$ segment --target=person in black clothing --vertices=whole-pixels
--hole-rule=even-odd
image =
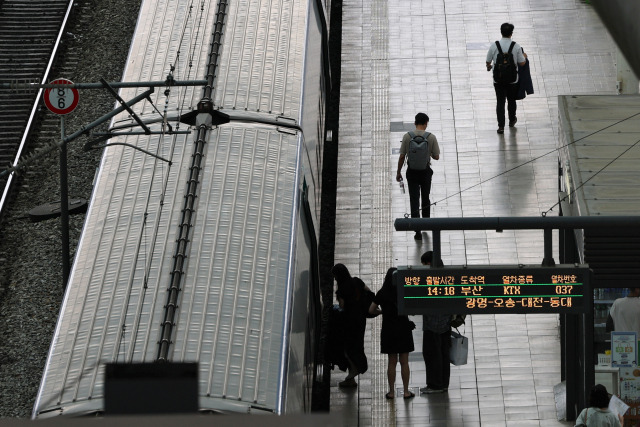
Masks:
[[[337,264],[332,268],[332,273],[337,284],[336,298],[344,312],[344,323],[343,327],[344,339],[344,352],[349,364],[348,369],[348,374],[344,381],[339,383],[339,387],[357,387],[355,377],[366,372],[368,368],[367,358],[364,349],[364,339],[368,310],[373,293],[360,278],[351,276],[350,272],[344,264]],[[366,293],[372,294],[369,298]]]
[[[401,376],[404,390],[403,396],[406,400],[415,396],[409,389],[410,370],[408,360],[410,352],[414,351],[414,344],[412,334],[415,324],[409,320],[407,315],[398,315],[397,302],[397,290],[393,283],[392,277],[397,268],[390,268],[386,274],[382,288],[378,291],[369,309],[369,314],[383,314],[381,333],[381,353],[388,355],[388,365],[387,372],[389,391],[386,395],[386,399],[393,399],[395,395],[396,366],[399,360],[401,367]]]
[[[450,379],[450,343],[451,339],[450,314],[427,314],[423,316],[423,342],[422,349],[426,370],[426,387],[420,388],[420,393],[430,394],[447,392]],[[422,255],[421,260],[423,265],[432,265],[433,251],[427,251]]]

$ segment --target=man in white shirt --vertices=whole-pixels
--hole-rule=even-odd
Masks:
[[[509,83],[502,83],[496,82],[494,77],[494,85],[497,101],[496,111],[498,123],[498,134],[504,134],[505,118],[505,112],[504,105],[506,100],[508,104],[509,127],[513,127],[517,121],[516,112],[516,98],[518,91],[518,76],[516,72],[515,80]],[[494,66],[497,62],[499,51],[496,43],[499,43],[502,52],[506,54],[509,50],[513,42],[514,44],[511,49],[516,67],[525,65],[527,56],[519,44],[511,40],[514,28],[514,25],[509,23],[502,23],[501,28],[502,40],[492,44],[486,56],[486,63],[487,71],[491,71]]]
[[[631,332],[635,331],[637,335],[637,339],[640,339],[640,288],[629,288],[629,294],[624,298],[619,298],[615,300],[610,310],[606,326],[606,331],[618,331]]]

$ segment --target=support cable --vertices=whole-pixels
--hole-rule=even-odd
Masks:
[[[592,179],[602,172],[617,160],[640,143],[640,140],[639,140],[625,150],[609,162],[572,191],[561,199],[556,203],[550,207],[547,211],[543,212],[543,216],[552,211],[554,207],[558,206],[562,202],[566,200],[573,195],[581,188]]]
[[[182,30],[174,63],[170,65],[164,92],[165,99],[163,112],[160,111],[151,99],[148,99],[153,109],[161,118],[161,130],[155,154],[144,151],[156,159],[153,166],[152,177],[156,176],[159,167],[161,181],[160,198],[153,222],[148,222],[149,214],[154,192],[154,184],[156,180],[152,178],[148,193],[144,216],[144,220],[139,238],[138,249],[142,254],[144,273],[142,295],[139,303],[131,337],[134,344],[142,317],[141,305],[148,288],[149,279],[153,257],[159,231],[159,226],[164,206],[164,199],[169,181],[169,173],[171,161],[165,160],[164,152],[167,135],[172,135],[169,158],[172,158],[177,140],[176,134],[191,133],[187,131],[183,132],[179,131],[180,121],[176,123],[176,132],[169,122],[169,106],[172,87],[175,81],[174,74],[179,66],[180,56],[191,18],[193,6],[192,2]],[[185,89],[183,95],[182,105],[179,106],[179,112],[183,111],[185,106],[187,90]],[[148,127],[133,115],[133,117],[148,135]],[[174,302],[170,301],[165,308],[177,308]],[[130,278],[130,293],[134,284],[134,277]],[[192,63],[190,60],[187,75],[191,75]],[[156,160],[163,160],[169,164],[169,168],[165,170],[164,163]],[[148,232],[149,228],[153,228],[149,239]],[[192,166],[192,175],[198,170]],[[204,11],[204,2],[200,9]],[[138,132],[128,132],[133,135]],[[112,143],[109,145],[115,145],[120,143]],[[133,351],[132,344],[129,351]],[[124,331],[125,325],[122,325]]]
[[[556,148],[548,152],[498,174],[450,195],[442,199],[430,204],[433,206],[450,198],[454,197],[494,179],[507,174],[523,166],[527,165],[567,147],[603,131],[640,115],[640,111],[624,119],[622,119],[610,125],[595,131],[583,137]],[[626,150],[621,155],[625,153],[639,142],[638,140],[633,146]],[[408,218],[411,214],[405,213],[405,218]],[[605,168],[610,165],[613,161],[605,166]],[[614,161],[619,157],[619,155]]]

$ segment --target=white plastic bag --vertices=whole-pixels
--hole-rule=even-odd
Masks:
[[[454,365],[458,366],[467,364],[468,346],[468,338],[455,331],[451,331],[451,339],[450,358],[450,362]]]

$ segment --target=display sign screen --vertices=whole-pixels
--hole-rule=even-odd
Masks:
[[[398,308],[400,313],[409,315],[441,313],[452,314],[542,313],[583,313],[587,311],[589,298],[589,279],[591,272],[587,266],[560,265],[553,267],[519,265],[505,266],[464,266],[433,268],[426,266],[400,266],[394,274],[394,282],[398,291]]]

